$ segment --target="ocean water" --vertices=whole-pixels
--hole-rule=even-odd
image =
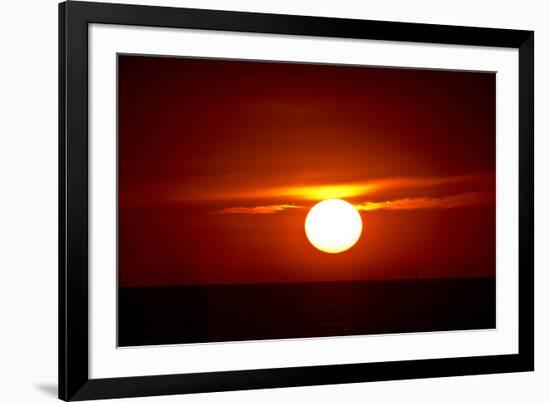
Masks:
[[[227,285],[120,288],[118,295],[118,345],[125,346],[194,343],[374,334],[479,329],[495,328],[496,317],[495,278],[453,278],[448,279],[396,280]]]

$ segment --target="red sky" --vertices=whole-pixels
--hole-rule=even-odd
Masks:
[[[177,58],[119,56],[119,273],[121,286],[412,278],[417,270],[421,277],[494,276],[495,267],[495,74],[482,73]],[[313,248],[304,234],[304,221],[309,208],[324,198],[343,198],[360,209],[364,230],[358,243],[347,251],[333,256]]]

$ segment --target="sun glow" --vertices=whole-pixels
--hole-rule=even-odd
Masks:
[[[375,184],[368,183],[366,184],[352,184],[330,185],[296,187],[278,190],[279,193],[287,197],[310,200],[321,200],[345,198],[352,198],[373,191],[378,186]]]
[[[315,204],[308,213],[305,223],[305,230],[308,240],[319,250],[329,253],[339,253],[350,249],[358,240],[362,231],[362,222],[360,214],[354,206],[344,200],[338,199],[328,199]]]

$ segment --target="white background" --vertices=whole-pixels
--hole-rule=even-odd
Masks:
[[[21,2],[1,2],[0,44],[2,48],[0,65],[0,252],[0,399],[7,401],[32,401],[55,400],[57,368],[57,50],[57,2],[48,0],[28,0]],[[520,2],[465,0],[459,2],[388,0],[384,2],[297,0],[244,1],[205,0],[181,1],[147,1],[153,4],[357,18],[530,29],[536,30],[536,251],[536,330],[537,344],[536,373],[528,373],[358,384],[166,397],[154,400],[179,401],[235,401],[324,400],[420,401],[505,400],[546,401],[550,394],[547,382],[550,377],[550,316],[547,309],[550,305],[550,295],[545,286],[550,283],[548,247],[550,218],[546,206],[550,202],[546,173],[550,171],[549,146],[550,119],[547,112],[549,106],[550,34],[544,2],[524,0]]]

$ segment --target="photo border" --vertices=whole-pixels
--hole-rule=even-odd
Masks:
[[[283,15],[70,1],[59,5],[59,398],[66,400],[80,400],[283,387],[496,373],[534,370],[534,33],[530,31],[316,17]],[[89,379],[88,288],[88,184],[89,163],[88,156],[88,25],[93,23],[263,33],[480,46],[517,48],[519,52],[519,255],[519,342],[517,354],[316,366],[96,379]]]

